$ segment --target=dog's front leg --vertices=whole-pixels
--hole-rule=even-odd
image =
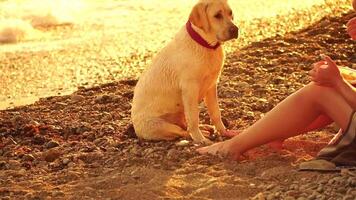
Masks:
[[[185,82],[182,86],[182,97],[184,109],[184,113],[186,118],[188,127],[188,131],[194,141],[197,142],[201,143],[210,144],[211,142],[210,140],[204,137],[199,128],[199,110],[198,106],[199,90],[199,84],[195,82],[189,81],[185,81]]]
[[[221,118],[221,114],[218,103],[217,90],[217,86],[215,83],[207,92],[205,97],[204,100],[207,107],[208,112],[213,124],[218,132],[223,135],[226,133],[226,129],[223,123]]]

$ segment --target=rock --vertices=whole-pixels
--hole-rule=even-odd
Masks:
[[[273,184],[271,184],[267,186],[266,189],[267,190],[271,190],[276,186]]]
[[[300,197],[296,200],[308,200],[304,197]]]
[[[107,139],[105,138],[98,138],[94,140],[93,143],[97,146],[99,147],[105,144],[106,142],[107,144]]]
[[[142,151],[141,148],[140,148],[135,145],[136,146],[132,146],[129,152],[131,152],[129,153],[137,156],[141,155]]]
[[[56,198],[62,197],[62,199],[65,195],[65,193],[61,191],[56,191],[52,193],[53,197],[57,197]]]
[[[246,82],[245,82],[241,81],[243,82],[238,82],[237,81],[236,86],[239,91],[245,91],[249,89],[250,88],[250,84],[249,84]]]
[[[167,154],[167,158],[173,160],[175,160],[179,157],[180,151],[179,151],[175,149],[170,149]]]
[[[143,151],[143,156],[148,156],[154,152],[156,150],[153,148],[148,148]]]
[[[64,165],[68,165],[71,161],[70,159],[66,158],[65,157],[62,161],[62,162]]]
[[[7,163],[4,161],[0,161],[0,170],[4,170],[8,168]]]
[[[46,142],[46,138],[44,136],[40,135],[38,135],[38,134],[34,136],[32,140],[34,144],[38,145],[42,145]]]
[[[114,128],[110,125],[107,125],[103,126],[100,130],[101,133],[106,134],[111,134],[115,132],[115,128]]]
[[[112,115],[110,114],[112,113],[105,112],[103,113],[102,114],[102,120],[105,122],[112,121],[113,119]]]
[[[7,140],[6,144],[9,145],[15,145],[18,143],[11,137],[10,136]]]
[[[68,104],[64,102],[57,102],[54,104],[54,108],[57,109],[59,109],[61,107],[67,106]]]
[[[97,160],[101,159],[103,156],[104,155],[100,152],[90,152],[88,153],[81,153],[78,155],[78,159],[83,161],[84,162],[88,164],[92,163]]]
[[[354,200],[355,198],[355,197],[351,195],[347,195],[345,196],[344,196],[342,200]]]
[[[161,166],[161,164],[157,163],[153,164],[153,167],[156,168],[160,168]]]
[[[81,95],[72,95],[71,97],[71,101],[75,102],[79,102],[85,100],[85,97]]]
[[[337,192],[344,195],[347,191],[348,190],[344,187],[339,187],[337,190]]]
[[[50,141],[44,146],[49,149],[56,147],[60,146],[59,145],[59,143],[57,141],[53,140]]]
[[[274,194],[270,194],[265,198],[268,200],[273,200],[275,198]]]
[[[68,166],[70,168],[75,166],[75,163],[74,162],[70,162],[67,164],[67,168]]]
[[[132,99],[134,95],[134,92],[132,91],[127,91],[129,92],[125,92],[125,93],[121,95],[124,97],[129,98],[127,99]]]
[[[101,104],[104,104],[109,103],[116,99],[116,96],[114,95],[105,95],[107,94],[103,95],[97,96],[95,100],[94,99],[95,103]]]
[[[302,170],[314,170],[327,171],[334,170],[336,169],[336,165],[333,163],[325,160],[319,159],[317,160],[313,160],[301,163],[299,166],[299,169]]]
[[[187,140],[182,140],[174,144],[177,146],[184,147],[184,146],[188,146],[190,142]]]
[[[320,194],[314,191],[311,195],[306,198],[309,200],[313,200],[317,199],[317,196],[320,195]]]
[[[48,162],[52,162],[54,161],[62,155],[62,152],[60,150],[56,149],[49,149],[51,150],[46,150],[48,151],[44,152],[42,156],[44,160]]]
[[[352,175],[352,174],[349,169],[341,169],[340,174],[343,176],[347,176]]]
[[[323,190],[323,186],[320,185],[317,189],[316,191],[319,193],[323,193],[324,189]]]
[[[274,78],[272,82],[275,84],[278,84],[276,85],[283,83],[285,79],[284,77],[278,76]]]
[[[31,162],[35,160],[35,157],[31,154],[26,154],[21,158],[25,161],[30,161]]]
[[[40,123],[34,120],[31,120],[29,123],[29,125],[35,126],[36,127],[40,126]]]
[[[21,163],[19,161],[15,160],[9,160],[8,163],[9,169],[15,170],[20,169],[21,165]]]
[[[264,194],[263,193],[259,193],[253,197],[252,200],[265,200],[266,198]]]

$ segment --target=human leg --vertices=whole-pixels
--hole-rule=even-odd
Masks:
[[[329,116],[342,128],[346,128],[348,121],[348,119],[352,112],[352,108],[337,92],[330,88],[325,87],[321,87],[311,83],[301,89],[284,100],[262,118],[238,135],[227,141],[213,145],[211,148],[205,147],[197,150],[202,153],[210,153],[214,154],[218,151],[224,154],[229,154],[236,158],[242,153],[252,148],[275,140],[288,138],[299,134],[322,114]]]

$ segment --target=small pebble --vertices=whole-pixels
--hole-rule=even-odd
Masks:
[[[184,147],[184,146],[188,146],[190,143],[190,141],[186,140],[182,140],[174,144],[177,146]]]
[[[31,154],[26,154],[21,158],[25,161],[34,161],[35,159],[35,157]]]

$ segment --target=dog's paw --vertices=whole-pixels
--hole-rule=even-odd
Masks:
[[[200,144],[205,146],[213,144],[214,143],[210,140],[206,138],[198,140],[194,140],[194,143]]]
[[[208,137],[213,134],[214,134],[215,130],[214,126],[206,124],[201,124],[200,126],[199,124],[199,129],[200,129],[204,136]]]

